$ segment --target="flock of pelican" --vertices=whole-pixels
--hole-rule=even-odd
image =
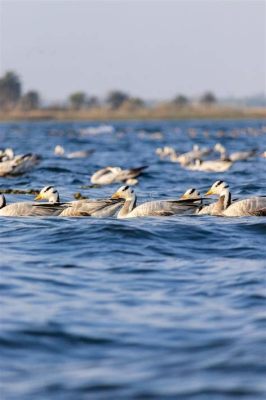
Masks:
[[[222,180],[216,181],[206,193],[202,196],[196,188],[190,188],[178,198],[148,201],[137,205],[137,196],[132,186],[138,183],[138,177],[144,172],[147,167],[143,166],[137,168],[125,169],[113,166],[109,166],[96,171],[91,177],[91,183],[95,185],[108,185],[117,183],[124,184],[107,198],[99,199],[84,199],[66,202],[61,202],[59,194],[54,186],[47,186],[42,189],[32,202],[20,202],[8,204],[4,195],[0,193],[0,216],[39,216],[76,217],[110,217],[125,218],[148,217],[160,217],[178,215],[204,215],[238,217],[243,216],[266,216],[266,196],[257,196],[240,200],[233,200],[228,184]],[[196,145],[187,153],[179,154],[171,147],[158,148],[155,153],[161,158],[166,158],[173,162],[177,162],[183,167],[190,170],[213,172],[222,172],[230,168],[234,162],[246,160],[256,155],[256,150],[237,152],[229,154],[223,145],[217,143],[213,149]],[[32,153],[16,155],[11,148],[0,150],[0,177],[18,175],[30,170],[40,161],[40,157]],[[56,146],[54,150],[55,155],[68,158],[84,158],[90,156],[94,150],[85,150],[69,153],[61,146]],[[202,160],[213,151],[220,152],[220,158],[215,160]],[[218,200],[210,203],[208,196],[218,196]]]

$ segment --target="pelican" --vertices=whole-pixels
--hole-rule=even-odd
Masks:
[[[6,200],[4,195],[0,194],[0,216],[46,216],[59,215],[62,211],[65,206],[59,203],[59,195],[57,191],[52,187],[46,187],[41,190],[47,192],[48,203],[42,204],[35,203],[29,202],[21,202],[13,203],[7,206]],[[38,195],[36,199],[37,201]]]
[[[101,169],[94,173],[91,177],[91,182],[92,184],[103,185],[108,185],[114,183],[120,182],[124,182],[132,185],[137,183],[138,182],[137,177],[142,174],[142,172],[148,167],[145,166],[136,168],[128,169],[124,169],[124,170],[119,167],[108,167]]]
[[[123,202],[122,200],[106,199],[84,199],[65,203],[61,203],[64,207],[58,215],[61,217],[79,217],[83,216],[104,217],[109,217],[114,216],[118,209],[122,206]],[[52,186],[42,189],[38,196],[34,200],[46,200],[50,201],[51,197],[51,193],[57,193],[56,201],[60,203],[58,192]]]
[[[229,185],[225,182],[220,180],[215,182],[205,195],[218,195],[219,199],[213,208],[212,215],[230,216],[234,217],[243,216],[266,216],[266,196],[258,196],[241,200],[238,200],[232,203],[231,200],[231,194],[229,190]]]
[[[190,170],[194,171],[215,172],[223,172],[229,169],[233,165],[233,161],[221,160],[209,160],[205,161],[198,159],[193,163],[191,163],[187,165],[183,165],[184,168]]]
[[[64,148],[60,145],[56,145],[54,150],[54,154],[58,156],[65,157],[69,159],[78,158],[85,158],[90,156],[94,151],[95,150],[82,150],[69,153],[66,153]]]
[[[124,199],[125,203],[118,213],[116,218],[127,218],[159,216],[170,216],[178,214],[189,214],[193,213],[198,206],[191,201],[179,200],[159,200],[147,202],[137,206],[137,198],[135,193],[133,189],[128,186],[122,186],[112,195],[112,199]]]
[[[244,161],[252,157],[256,154],[257,150],[255,149],[254,149],[247,151],[242,151],[234,152],[229,155],[227,155],[227,151],[225,147],[220,143],[216,143],[215,147],[214,145],[214,150],[220,153],[221,159],[222,160],[229,160],[233,162],[240,161]]]

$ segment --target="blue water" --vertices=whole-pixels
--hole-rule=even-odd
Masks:
[[[113,399],[138,399],[223,400],[235,399],[266,400],[266,221],[264,217],[234,218],[179,216],[173,218],[121,220],[114,219],[0,218],[1,277],[0,390],[2,400],[50,399],[54,400]],[[43,160],[37,168],[24,176],[12,178],[0,178],[0,188],[41,188],[45,185],[56,185],[63,200],[71,200],[73,193],[79,191],[91,197],[108,197],[118,186],[84,190],[79,187],[89,184],[89,175],[99,168],[108,165],[133,166],[150,165],[136,189],[140,200],[179,196],[189,187],[196,187],[203,193],[217,178],[228,181],[235,197],[266,194],[265,182],[266,160],[258,157],[236,164],[225,174],[212,174],[182,170],[179,165],[159,160],[154,153],[157,146],[172,145],[179,151],[189,150],[193,143],[211,146],[220,140],[230,151],[257,147],[260,152],[266,150],[266,121],[185,121],[181,122],[138,122],[109,123],[109,132],[96,135],[85,134],[86,128],[101,125],[96,123],[8,123],[0,125],[0,141],[2,147],[12,146],[18,152],[35,152],[43,154]],[[91,158],[71,160],[57,158],[52,154],[55,144],[64,145],[69,152],[82,148],[96,149]],[[8,201],[32,200],[30,196],[9,196]]]

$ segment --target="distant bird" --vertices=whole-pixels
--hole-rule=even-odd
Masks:
[[[226,148],[220,143],[216,143],[214,147],[214,150],[220,153],[221,157],[221,160],[228,160],[233,162],[240,161],[244,161],[256,155],[257,151],[258,150],[254,149],[247,151],[242,151],[234,152],[228,155]]]
[[[192,201],[180,200],[158,200],[146,202],[142,204],[137,206],[137,198],[135,193],[133,189],[128,186],[122,186],[112,195],[112,199],[124,199],[125,203],[117,214],[117,218],[125,218],[148,217],[153,216],[159,217],[186,214],[193,214],[198,207],[199,206]]]
[[[40,159],[38,155],[30,153],[27,154],[14,156],[13,159],[9,159],[5,161],[0,162],[0,177],[10,176],[15,175],[19,175],[29,171],[30,170],[37,164],[39,163]]]
[[[196,159],[200,158],[207,155],[211,153],[212,149],[208,148],[200,148],[198,145],[194,144],[192,150],[190,151],[182,154],[178,154],[174,148],[167,146],[166,146],[162,148],[157,148],[155,153],[161,157],[159,158],[163,158],[168,157],[172,163],[173,162],[179,163],[182,165],[186,165],[192,162]]]
[[[215,182],[208,191],[205,195],[215,195],[219,196],[219,199],[213,208],[211,215],[216,215],[232,217],[249,216],[266,216],[266,196],[256,196],[254,197],[236,201],[232,203],[231,196],[229,189],[229,185],[225,182],[220,180]]]
[[[6,161],[14,159],[15,155],[13,149],[11,148],[8,148],[4,149],[0,149],[0,162]]]
[[[221,160],[207,160],[205,161],[198,159],[194,162],[186,165],[183,165],[184,168],[190,170],[194,171],[215,172],[223,172],[229,169],[233,165],[233,161]]]
[[[123,182],[130,185],[134,185],[139,182],[136,178],[141,175],[148,166],[144,166],[136,168],[127,169],[123,169],[119,167],[109,167],[111,166],[100,169],[91,176],[91,183],[99,185],[107,185],[119,182]]]
[[[54,154],[58,156],[65,157],[70,159],[77,158],[86,158],[90,156],[94,151],[95,150],[83,150],[67,153],[65,151],[64,147],[60,145],[56,145],[54,150]]]
[[[177,154],[174,148],[169,146],[165,146],[162,148],[157,148],[155,152],[160,158],[170,157],[171,156],[176,156],[177,158]]]
[[[184,153],[176,157],[175,161],[180,163],[182,165],[187,165],[197,159],[200,159],[205,156],[211,153],[212,151],[212,149],[208,148],[200,148],[199,145],[193,145],[193,149],[190,151],[186,153]],[[173,157],[171,161],[174,161]]]

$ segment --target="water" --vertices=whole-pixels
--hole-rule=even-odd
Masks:
[[[266,399],[266,308],[265,218],[225,218],[198,216],[154,219],[118,220],[114,219],[0,218],[1,262],[1,331],[0,335],[1,399],[65,399],[169,399],[192,400]],[[181,151],[190,150],[192,143],[213,145],[220,140],[230,151],[257,147],[262,153],[266,148],[265,121],[225,121],[107,123],[101,135],[98,123],[10,123],[0,125],[1,146],[10,146],[21,152],[40,152],[44,157],[42,163],[33,171],[21,177],[0,179],[0,188],[39,188],[52,183],[57,187],[63,200],[71,199],[73,193],[79,191],[91,197],[108,197],[118,186],[84,190],[79,187],[89,183],[89,175],[98,168],[107,165],[133,166],[150,165],[136,189],[140,200],[179,196],[189,187],[196,187],[203,193],[217,178],[228,181],[235,196],[265,195],[265,159],[257,158],[235,164],[227,173],[217,174],[185,171],[176,164],[160,161],[154,154],[155,149],[166,144],[173,145]],[[64,145],[69,151],[85,148],[95,148],[95,154],[87,159],[68,160],[53,157],[53,149],[56,144]],[[9,196],[8,201],[23,200],[25,196]],[[96,127],[96,135],[88,127]]]

